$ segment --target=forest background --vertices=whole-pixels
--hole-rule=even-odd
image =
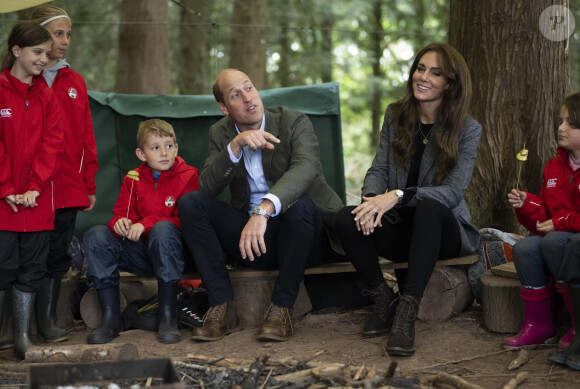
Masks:
[[[438,41],[451,43],[465,56],[474,80],[474,99],[471,113],[483,126],[484,130],[473,180],[466,195],[475,226],[522,232],[506,200],[506,192],[516,185],[519,165],[514,157],[525,142],[531,154],[519,181],[521,188],[538,194],[542,167],[556,153],[555,122],[564,95],[580,89],[579,28],[574,28],[573,19],[579,22],[580,0],[562,1],[532,0],[487,0],[479,2],[459,0],[61,0],[50,2],[65,9],[73,20],[72,42],[66,56],[73,69],[84,75],[89,91],[155,94],[211,94],[212,81],[220,70],[233,66],[247,72],[259,90],[327,82],[340,82],[342,130],[347,198],[349,204],[358,204],[363,177],[373,158],[386,105],[402,96],[414,54],[427,44]],[[565,6],[571,13],[566,25],[572,33],[568,39],[553,41],[542,35],[541,13],[552,5]],[[0,37],[4,53],[8,34],[15,22],[28,19],[32,9],[0,14]]]

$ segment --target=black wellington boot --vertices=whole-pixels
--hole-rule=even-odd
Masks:
[[[56,314],[56,308],[60,291],[62,278],[44,278],[38,291],[35,306],[37,330],[47,343],[59,342],[68,340],[68,335],[67,331],[56,326],[57,317]]]
[[[580,336],[579,331],[576,331],[575,336],[571,343],[567,348],[548,354],[548,361],[560,364],[566,364],[576,370],[580,370]],[[572,298],[572,305],[573,309],[574,323],[580,323],[580,312],[580,288],[572,288],[571,292]]]
[[[0,291],[0,327],[3,319],[4,306],[6,294],[6,291]]]
[[[158,279],[158,341],[162,343],[169,344],[177,343],[182,339],[177,325],[177,309],[176,305],[177,301],[177,282],[172,282],[166,283]]]
[[[36,294],[35,292],[25,292],[13,287],[12,290],[12,303],[13,321],[14,345],[17,355],[24,359],[26,352],[33,344],[29,337],[29,331],[32,313],[34,305]]]
[[[0,350],[8,349],[14,347],[13,327],[12,316],[12,288],[11,284],[5,292],[4,303],[4,310],[3,319],[0,323],[1,328],[0,333]]]
[[[372,310],[372,317],[365,323],[363,331],[363,338],[370,338],[385,335],[389,333],[396,311],[398,301],[393,292],[385,281],[381,285],[371,290],[363,291],[363,295],[368,295],[375,304]]]
[[[119,285],[116,286],[97,290],[97,293],[102,316],[100,325],[97,329],[87,336],[87,344],[102,344],[111,342],[114,338],[118,337],[122,328],[122,324],[120,308],[120,294]]]
[[[408,356],[413,355],[415,351],[414,347],[415,331],[414,325],[418,313],[421,298],[403,294],[400,298],[399,306],[397,308],[391,334],[388,339],[387,343],[386,350],[389,355],[395,355]]]

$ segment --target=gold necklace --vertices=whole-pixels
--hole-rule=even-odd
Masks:
[[[427,145],[429,141],[428,139],[432,130],[434,126],[435,125],[432,125],[427,134],[428,135],[423,134],[422,130],[421,129],[421,125],[419,125],[419,130],[424,139],[422,141],[424,145]]]

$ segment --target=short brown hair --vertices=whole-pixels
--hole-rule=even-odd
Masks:
[[[172,137],[174,142],[177,143],[175,133],[172,125],[165,121],[160,119],[150,119],[140,123],[139,128],[137,134],[137,144],[140,149],[143,149],[147,138],[151,135],[155,135],[161,137]]]
[[[580,129],[580,93],[575,93],[566,97],[563,105],[567,108],[568,112],[568,121],[572,127],[576,129]]]

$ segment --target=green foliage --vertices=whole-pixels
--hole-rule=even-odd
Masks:
[[[264,21],[269,59],[267,65],[269,88],[333,81],[341,82],[341,94],[343,139],[348,193],[353,193],[348,202],[357,202],[363,176],[374,155],[371,138],[373,131],[371,122],[372,90],[377,85],[381,86],[380,105],[383,111],[389,103],[399,98],[402,94],[410,65],[416,51],[430,42],[447,40],[449,5],[446,0],[311,0],[268,0],[269,17]],[[120,0],[57,0],[52,3],[63,8],[71,15],[73,22],[73,39],[67,58],[74,68],[84,76],[89,89],[107,92],[113,92],[117,52]],[[210,42],[208,70],[211,79],[222,69],[229,66],[231,23],[234,2],[227,0],[208,1],[207,11],[199,17]],[[173,0],[169,2],[170,64],[172,91],[179,93],[177,78],[180,52],[178,47],[181,4],[182,0]],[[574,33],[570,48],[572,59],[572,90],[578,90],[580,59],[578,55],[578,33]],[[5,42],[10,28],[19,18],[17,13],[1,15],[0,38]],[[375,5],[379,3],[382,17],[382,29],[373,28]],[[380,39],[382,57],[373,59],[372,42],[377,35]],[[572,0],[571,6],[577,18],[577,30],[580,25],[580,0]],[[380,76],[373,76],[372,63],[380,62]],[[243,3],[251,7],[252,0]]]

